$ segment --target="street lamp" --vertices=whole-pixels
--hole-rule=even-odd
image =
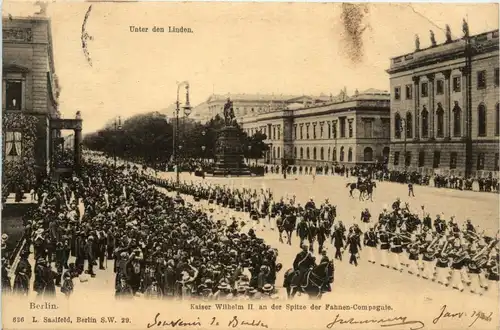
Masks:
[[[248,164],[250,164],[250,162],[251,156],[250,158],[251,155],[250,154],[252,147],[251,145],[248,145],[248,153],[249,155],[248,160]]]
[[[174,146],[177,145],[179,137],[179,118],[180,106],[179,95],[181,86],[185,86],[186,90],[186,101],[184,107],[183,105],[184,114],[187,118],[191,112],[191,108],[189,100],[189,82],[185,81],[177,83],[177,93],[176,108],[175,115],[176,119],[175,123]],[[174,159],[176,170],[176,183],[177,189],[180,185],[179,164],[179,157],[180,149],[183,147],[179,145],[179,152],[175,147],[173,149],[174,155]]]
[[[114,126],[114,135],[115,137],[113,145],[113,149],[114,167],[116,168],[117,157],[116,152],[116,148],[117,140],[116,136],[117,132],[122,130],[121,119],[120,115],[118,118],[115,118],[113,128]]]

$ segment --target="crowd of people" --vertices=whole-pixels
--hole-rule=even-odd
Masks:
[[[80,176],[60,181],[46,181],[36,190],[38,206],[25,224],[26,243],[16,266],[13,283],[9,277],[8,263],[2,261],[3,289],[25,295],[29,295],[31,279],[34,275],[33,290],[43,297],[55,295],[59,286],[62,294],[69,297],[73,291],[73,279],[98,276],[94,268],[107,269],[108,260],[113,262],[116,298],[129,298],[142,295],[149,298],[198,299],[277,299],[276,278],[282,266],[278,261],[278,252],[256,235],[266,222],[280,233],[286,232],[290,239],[293,231],[300,238],[299,251],[292,266],[299,283],[306,273],[320,264],[328,263],[328,245],[335,247],[335,260],[342,261],[344,250],[349,252],[349,263],[357,267],[361,249],[366,251],[368,262],[419,276],[462,291],[467,285],[472,293],[483,294],[498,278],[498,237],[489,237],[477,232],[470,220],[461,228],[453,218],[446,222],[439,214],[433,221],[427,212],[421,217],[397,200],[374,221],[368,209],[362,210],[360,219],[347,226],[336,217],[337,209],[327,199],[318,206],[312,198],[303,206],[292,197],[276,197],[271,190],[257,190],[214,185],[204,182],[177,184],[131,165],[116,167],[96,159],[85,162]],[[248,216],[218,219],[217,208],[229,208]],[[180,194],[194,196],[194,204],[187,203]],[[316,245],[321,259],[317,261],[313,254]],[[32,251],[36,263],[32,266],[28,260]],[[251,228],[247,233],[241,230],[249,222]],[[330,291],[328,282],[321,290]],[[166,195],[161,188],[171,192]]]
[[[84,166],[82,175],[65,182],[46,181],[38,190],[39,205],[25,229],[27,240],[15,270],[13,285],[8,277],[8,267],[5,263],[4,290],[12,290],[20,294],[29,295],[31,278],[34,274],[33,290],[43,297],[55,296],[58,286],[63,294],[70,296],[73,289],[73,279],[98,276],[94,268],[106,269],[108,260],[112,260],[115,277],[116,298],[129,298],[140,295],[150,298],[198,298],[210,300],[231,299],[274,299],[276,274],[282,266],[277,263],[277,250],[268,245],[251,230],[247,233],[239,232],[240,224],[234,219],[216,220],[212,214],[185,202],[180,195],[169,197],[152,185],[137,167],[114,167],[89,160]],[[28,260],[32,249],[36,261],[33,268]],[[84,210],[80,215],[79,201],[83,202]],[[75,257],[75,262],[69,262],[71,257]]]
[[[266,169],[266,173],[283,173],[283,169],[286,169],[287,174],[312,175],[331,175],[364,177],[368,176],[380,181],[386,181],[398,183],[430,186],[432,181],[433,186],[437,188],[447,188],[461,190],[474,190],[474,182],[477,182],[477,190],[480,192],[500,192],[500,181],[493,176],[473,178],[467,178],[457,175],[452,175],[436,174],[430,175],[410,170],[404,171],[390,170],[382,164],[356,165],[352,167],[348,167],[335,164],[327,166],[302,166],[298,165],[292,166],[287,166],[273,165]]]

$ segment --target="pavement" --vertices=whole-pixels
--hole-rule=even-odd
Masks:
[[[256,189],[270,188],[276,197],[296,195],[297,201],[303,205],[311,196],[320,205],[326,197],[330,199],[330,203],[337,206],[338,219],[343,220],[346,225],[359,221],[361,210],[368,207],[373,217],[377,217],[386,203],[389,207],[398,196],[403,202],[409,202],[412,209],[421,212],[421,205],[425,205],[425,211],[430,213],[433,218],[437,214],[444,213],[444,219],[454,214],[459,224],[469,218],[488,233],[494,235],[498,229],[498,195],[494,194],[415,186],[415,197],[407,197],[407,188],[403,185],[386,182],[378,182],[373,201],[360,202],[357,198],[350,198],[345,184],[356,179],[337,176],[318,176],[314,179],[310,176],[290,176],[286,179],[277,175],[269,175],[264,177],[206,178],[205,182],[233,187],[244,187]],[[430,303],[434,306],[453,303],[461,309],[474,308],[486,311],[497,310],[498,304],[498,287],[491,286],[490,290],[482,296],[465,291],[461,292],[412,275],[368,263],[362,250],[358,267],[349,264],[346,255],[342,262],[335,261],[335,281],[332,286],[332,292],[323,296],[322,303],[352,303],[400,306],[424,306]],[[114,277],[112,261],[108,261],[107,270],[96,270],[97,276],[83,283],[75,278],[75,289],[72,297],[83,303],[88,299],[109,299],[114,296]],[[278,242],[278,231],[269,229],[269,225],[256,233],[269,244],[279,250],[278,260],[283,266],[276,283],[278,287],[282,285],[285,271],[290,268],[299,249],[298,237],[292,237],[292,246]],[[247,215],[233,210],[219,208],[214,211],[215,218],[227,218],[233,215],[247,221],[251,225]],[[203,181],[203,179],[187,173],[181,173],[181,181]],[[157,175],[162,178],[174,178],[175,174],[162,172]],[[333,258],[334,248],[329,244],[329,257]],[[305,296],[295,298],[294,302],[304,301]],[[184,196],[186,200],[196,204],[190,196]],[[280,297],[285,298],[284,290],[280,290]],[[29,260],[34,266],[34,259]]]

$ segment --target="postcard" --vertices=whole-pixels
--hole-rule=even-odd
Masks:
[[[21,1],[7,0],[2,7],[2,329],[124,329],[402,329],[498,329],[499,320],[499,146],[500,140],[498,3],[336,3]]]

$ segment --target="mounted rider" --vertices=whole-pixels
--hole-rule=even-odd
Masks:
[[[298,274],[296,281],[297,285],[303,284],[302,283],[305,275],[309,269],[315,267],[315,259],[308,250],[309,248],[308,244],[304,243],[302,246],[302,251],[297,254],[293,264],[293,268],[294,272]]]
[[[324,264],[326,266],[329,262],[330,264],[330,260],[327,255],[328,253],[328,251],[326,247],[325,249],[323,249],[321,253],[322,255],[319,265],[320,266]],[[324,285],[322,289],[323,292],[331,292],[331,287],[330,282],[331,284],[332,279],[328,279],[328,280]]]

